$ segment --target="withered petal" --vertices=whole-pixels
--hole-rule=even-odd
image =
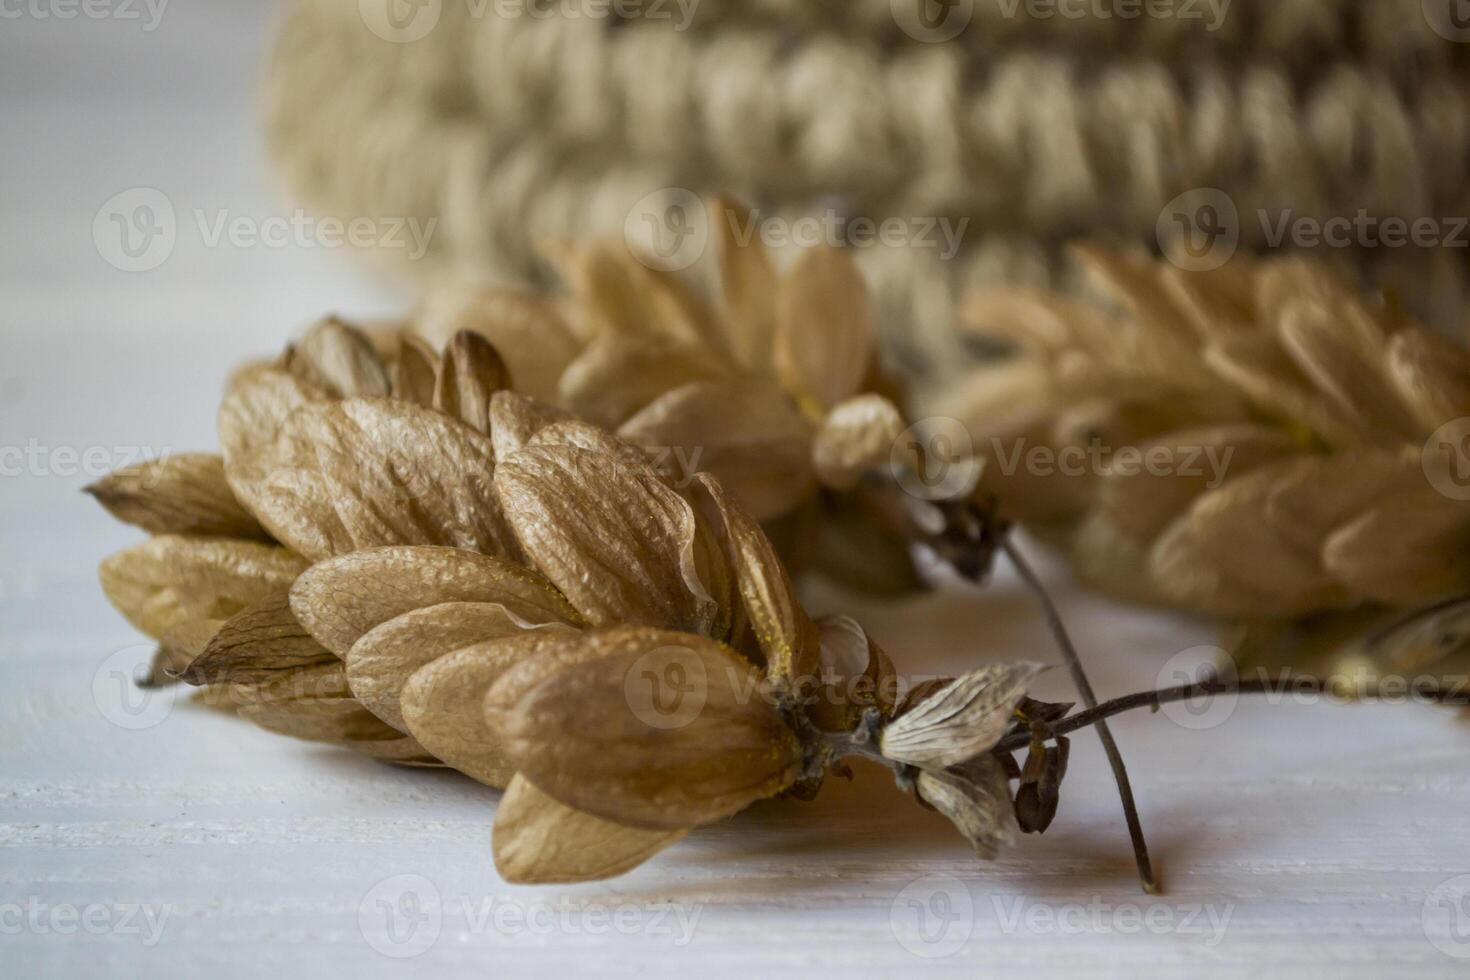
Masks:
[[[376,626],[416,609],[448,602],[494,603],[502,606],[515,617],[527,623],[581,622],[576,612],[550,582],[533,570],[490,556],[452,548],[404,546],[370,549],[329,559],[310,567],[291,590],[291,607],[298,620],[325,647],[344,659],[357,641]]]
[[[290,610],[288,594],[284,589],[280,594],[244,609],[220,625],[201,652],[180,675],[189,684],[204,685],[231,682],[260,683],[279,676],[284,672],[320,665],[335,663],[337,658],[317,642],[300,624]]]
[[[115,607],[139,630],[156,638],[185,622],[200,620],[225,620],[251,605],[282,596],[308,563],[285,548],[256,542],[162,534],[104,560],[98,572],[103,590]]]
[[[519,775],[511,781],[496,810],[493,838],[494,859],[498,872],[507,882],[527,884],[566,883],[606,879],[628,872],[688,833],[683,830],[644,830],[612,823],[566,806],[549,797]]]
[[[426,335],[441,343],[461,331],[470,330],[487,338],[503,356],[519,393],[547,401],[556,398],[558,378],[580,350],[580,342],[557,308],[558,297],[541,292],[500,287],[460,286],[437,289],[429,294],[419,318],[419,325]]]
[[[832,246],[819,246],[805,251],[784,279],[779,290],[777,329],[773,351],[777,371],[787,389],[822,410],[829,409],[856,393],[868,372],[874,356],[876,337],[871,301],[866,282],[849,254]]]
[[[452,338],[445,351],[436,385],[434,403],[438,410],[463,422],[478,432],[489,434],[489,418],[491,397],[498,392],[510,388],[509,372],[498,351],[484,336],[471,331],[461,330]]]
[[[684,483],[698,471],[717,475],[733,499],[758,521],[784,516],[813,494],[812,427],[785,392],[768,381],[739,380],[695,381],[664,393],[622,424],[618,434],[650,451]]]
[[[778,294],[779,278],[769,252],[757,236],[741,242],[738,229],[751,227],[752,218],[747,209],[728,198],[716,197],[709,202],[707,208],[718,253],[725,315],[730,345],[743,365],[753,372],[768,373],[772,359],[772,341],[776,328],[776,298]]]
[[[1000,846],[1013,843],[1019,830],[1016,820],[1007,777],[999,762],[991,756],[982,755],[960,767],[943,770],[924,770],[919,773],[916,786],[919,796],[950,820],[971,845],[979,857],[991,861],[997,856]]]
[[[400,730],[409,730],[399,703],[402,690],[415,671],[448,653],[491,639],[514,636],[536,626],[512,614],[503,604],[484,602],[448,602],[414,609],[381,623],[362,635],[346,654],[347,676],[354,696],[378,716]],[[475,710],[478,717],[482,696],[476,698]]]
[[[719,618],[713,599],[692,592],[681,571],[681,561],[698,526],[691,506],[658,478],[651,466],[635,458],[567,445],[530,445],[497,467],[495,479],[505,513],[525,553],[565,595],[587,621],[595,626],[627,622],[704,632]],[[563,423],[539,434],[537,439],[571,424]]]
[[[880,747],[884,757],[923,768],[940,769],[966,762],[989,750],[1004,734],[1031,680],[1045,668],[1032,662],[989,665],[963,675],[903,712],[885,727],[880,737]]]
[[[288,349],[284,361],[285,369],[306,383],[336,398],[369,397],[386,397],[392,392],[389,374],[370,339],[361,331],[334,316],[329,316],[315,324],[299,341]]]
[[[666,391],[694,381],[718,379],[729,376],[730,367],[705,348],[672,345],[665,341],[639,339],[618,334],[609,334],[596,338],[568,368],[560,380],[558,402],[567,406],[578,415],[600,424],[614,428]]]
[[[493,449],[488,437],[444,415],[405,402],[357,399],[305,405],[292,413],[270,446],[226,459],[226,471],[235,493],[278,539],[313,561],[378,545],[442,545],[504,555],[512,544],[492,485]]]
[[[509,638],[476,643],[440,656],[415,670],[401,692],[401,712],[410,733],[438,758],[476,780],[495,787],[506,787],[515,771],[498,736],[488,727],[483,705],[488,690],[507,670],[528,656],[533,656],[539,646],[535,641],[517,642]]]
[[[165,456],[158,459],[117,470],[84,488],[117,519],[156,534],[186,534],[268,540],[270,535],[236,499],[226,480],[223,458],[214,454],[185,453]]]
[[[496,462],[502,462],[518,451],[540,431],[554,423],[572,420],[570,414],[549,404],[509,391],[499,391],[492,396],[490,410],[490,433]]]
[[[865,473],[887,466],[896,444],[905,430],[905,422],[897,407],[881,395],[865,394],[847,400],[833,408],[816,432],[812,452],[817,475],[826,486],[840,491],[851,490]]]
[[[593,652],[582,662],[554,671],[513,700],[524,665],[505,674],[487,696],[487,720],[503,740],[510,759],[520,774],[563,804],[621,824],[648,829],[677,830],[722,819],[793,784],[800,773],[802,754],[799,742],[764,693],[759,674],[729,650],[703,637],[640,627],[619,627],[583,635],[582,645]]]
[[[273,443],[280,429],[296,410],[313,402],[326,401],[329,396],[322,390],[306,383],[278,367],[258,365],[244,369],[233,377],[217,414],[217,429],[227,474],[232,461]]]
[[[426,407],[432,407],[440,366],[440,356],[427,341],[415,333],[405,330],[400,333],[397,357],[391,368],[393,397]]]
[[[768,677],[794,683],[814,678],[818,667],[820,640],[817,629],[798,600],[790,577],[760,525],[731,503],[718,481],[702,473],[695,482],[709,497],[723,523],[723,539],[742,601],[743,609],[764,657]]]

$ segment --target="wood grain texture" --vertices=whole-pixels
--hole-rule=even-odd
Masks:
[[[489,832],[498,795],[454,774],[397,769],[270,735],[185,702],[122,700],[126,670],[148,651],[97,590],[96,560],[138,539],[76,491],[94,475],[61,450],[99,449],[111,467],[160,450],[211,450],[214,406],[225,370],[333,308],[349,314],[397,307],[328,249],[209,247],[192,214],[290,215],[260,189],[248,104],[264,13],[220,0],[167,7],[156,31],[117,21],[7,20],[0,42],[8,79],[0,108],[4,173],[0,274],[0,566],[0,962],[4,976],[296,977],[363,980],[404,970],[392,953],[417,952],[409,968],[449,976],[667,975],[746,978],[787,974],[905,976],[928,971],[958,975],[1280,977],[1464,976],[1470,956],[1470,940],[1456,943],[1433,890],[1470,869],[1470,729],[1450,712],[1414,707],[1241,703],[1221,725],[1193,732],[1158,714],[1116,722],[1167,895],[1147,900],[1136,889],[1126,837],[1096,739],[1080,735],[1053,830],[981,865],[943,820],[918,808],[874,768],[830,785],[818,803],[771,802],[690,836],[626,878],[591,886],[509,887],[492,871]],[[949,592],[900,605],[857,609],[836,592],[814,592],[812,610],[855,613],[906,670],[939,672],[1005,656],[1056,661],[1034,610],[1010,578],[982,593]],[[1205,627],[1084,597],[1057,583],[1102,697],[1150,685],[1175,653],[1210,641]],[[180,217],[179,243],[169,260],[151,273],[123,274],[102,261],[90,237],[94,212],[109,196],[136,185],[164,189]],[[1051,671],[1041,693],[1068,697],[1063,671]]]

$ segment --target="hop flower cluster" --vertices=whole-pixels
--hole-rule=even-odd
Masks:
[[[1060,537],[1085,579],[1115,593],[1254,624],[1252,643],[1281,635],[1297,651],[1312,633],[1328,647],[1348,646],[1384,617],[1470,591],[1470,500],[1458,490],[1464,451],[1456,424],[1470,428],[1470,349],[1410,321],[1389,297],[1364,297],[1325,267],[1307,259],[1236,260],[1217,270],[1193,273],[1173,264],[1086,247],[1077,254],[1107,303],[1094,304],[1054,294],[1010,289],[977,294],[966,311],[971,330],[986,340],[1014,345],[1017,355],[978,371],[946,397],[940,410],[964,420],[988,460],[981,488],[996,495],[1004,512]],[[1005,464],[1008,454],[1040,446],[1051,452],[1110,450],[1103,463],[1070,473]],[[1219,474],[1190,463],[1205,454],[1227,463]],[[1119,465],[1124,447],[1151,465]],[[1303,632],[1298,621],[1308,617],[1320,628]]]
[[[462,331],[440,353],[408,333],[369,334],[327,319],[276,361],[248,367],[233,377],[218,415],[222,454],[173,457],[114,474],[90,489],[113,514],[152,533],[150,541],[106,560],[100,573],[106,594],[137,627],[161,640],[157,672],[208,687],[247,718],[286,734],[344,744],[392,762],[448,765],[505,792],[496,813],[495,861],[506,878],[523,881],[584,880],[625,872],[689,831],[777,794],[811,795],[860,728],[878,741],[882,756],[988,855],[1013,827],[1006,769],[985,755],[1013,725],[1030,668],[991,670],[940,685],[899,712],[892,663],[851,619],[809,617],[767,535],[709,472],[673,483],[638,445],[510,389],[506,363],[484,336]]]

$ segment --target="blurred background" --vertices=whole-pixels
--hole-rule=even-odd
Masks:
[[[20,936],[17,961],[60,977],[96,969],[173,977],[254,967],[364,976],[395,965],[364,945],[358,906],[385,875],[423,873],[445,893],[528,901],[490,868],[487,794],[445,775],[400,771],[293,743],[182,705],[170,724],[124,731],[96,687],[118,653],[130,671],[151,652],[99,594],[96,561],[139,539],[78,492],[102,474],[158,454],[215,448],[213,409],[230,368],[281,345],[330,310],[354,319],[400,315],[443,288],[549,282],[538,241],[605,234],[697,266],[708,259],[699,195],[727,191],[760,209],[772,233],[808,220],[810,240],[852,246],[877,293],[887,349],[914,378],[941,378],[970,364],[976,352],[953,328],[954,310],[972,287],[993,282],[1075,286],[1065,247],[1084,238],[1208,263],[1265,248],[1282,219],[1434,219],[1433,242],[1383,250],[1352,229],[1342,247],[1310,248],[1370,292],[1387,285],[1442,331],[1461,322],[1470,142],[1470,5],[1460,0],[1170,0],[1143,8],[1126,0],[649,0],[643,3],[491,0],[106,0],[0,0],[0,692],[1,902],[158,902],[175,916],[161,958],[126,937]],[[1241,702],[1233,722],[1128,718],[1117,725],[1175,902],[1228,904],[1234,923],[1212,961],[1245,973],[1265,962],[1371,978],[1390,968],[1450,976],[1470,951],[1459,932],[1446,953],[1426,939],[1426,895],[1464,863],[1463,733],[1452,715],[1398,707],[1268,706]],[[926,875],[960,873],[979,895],[1139,906],[1124,838],[1094,740],[1078,740],[1069,808],[1053,834],[982,874],[888,787],[850,786],[802,817],[770,810],[692,840],[613,892],[594,885],[573,893],[707,906],[695,962],[806,970],[814,963],[898,973],[918,962],[888,931],[893,895]],[[973,653],[1043,650],[1048,638],[1011,578],[981,595],[933,595],[871,610],[873,632],[929,668]],[[1210,660],[1216,633],[1199,619],[1124,609],[1072,588],[1049,566],[1078,632],[1095,651],[1097,686],[1112,693],[1168,682]],[[1199,936],[1056,935],[1004,929],[986,901],[975,937],[951,968],[1195,968]],[[631,967],[668,963],[660,937],[553,937],[476,932],[455,920],[429,956],[437,964],[569,969],[611,944]]]
[[[225,373],[251,352],[273,349],[327,310],[357,313],[403,309],[410,297],[363,273],[331,247],[291,233],[270,237],[271,224],[290,220],[291,212],[262,155],[256,93],[272,17],[265,5],[193,0],[187,3],[113,5],[108,16],[85,16],[80,7],[14,6],[0,19],[1,159],[8,177],[0,188],[0,289],[0,444],[7,448],[0,537],[0,590],[41,594],[64,578],[72,585],[94,582],[92,564],[78,552],[99,555],[132,537],[91,509],[79,518],[79,488],[128,459],[215,446],[212,412]],[[222,220],[266,231],[264,236],[213,235]]]

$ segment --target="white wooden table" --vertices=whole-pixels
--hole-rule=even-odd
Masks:
[[[373,978],[410,965],[476,975],[669,974],[706,977],[828,973],[904,976],[921,969],[991,977],[1022,970],[1056,976],[1465,976],[1470,963],[1470,849],[1470,730],[1451,713],[1416,707],[1239,703],[1228,717],[1131,716],[1116,723],[1167,895],[1147,899],[1137,890],[1122,822],[1095,737],[1079,735],[1057,824],[989,865],[970,860],[956,834],[867,768],[813,804],[769,803],[697,834],[624,879],[577,888],[506,886],[491,867],[489,837],[496,795],[451,774],[395,769],[267,734],[183,702],[126,700],[119,678],[147,649],[103,600],[93,578],[97,559],[135,539],[76,491],[94,474],[142,452],[210,448],[216,390],[227,367],[247,355],[273,349],[318,313],[396,310],[402,304],[329,248],[208,245],[194,211],[259,219],[291,214],[264,189],[249,104],[265,17],[249,5],[198,1],[166,7],[156,29],[121,19],[0,19],[0,506],[0,975]],[[935,595],[900,606],[853,610],[847,597],[817,590],[814,607],[855,611],[911,670],[953,669],[989,656],[1051,656],[1044,630],[1012,579],[985,592]],[[1126,610],[1076,592],[1052,575],[1105,696],[1153,685],[1172,656],[1210,640],[1203,624]],[[119,272],[93,238],[94,217],[107,199],[137,186],[161,191],[175,211],[177,239],[166,261],[149,272]],[[1041,693],[1068,696],[1057,671]]]

